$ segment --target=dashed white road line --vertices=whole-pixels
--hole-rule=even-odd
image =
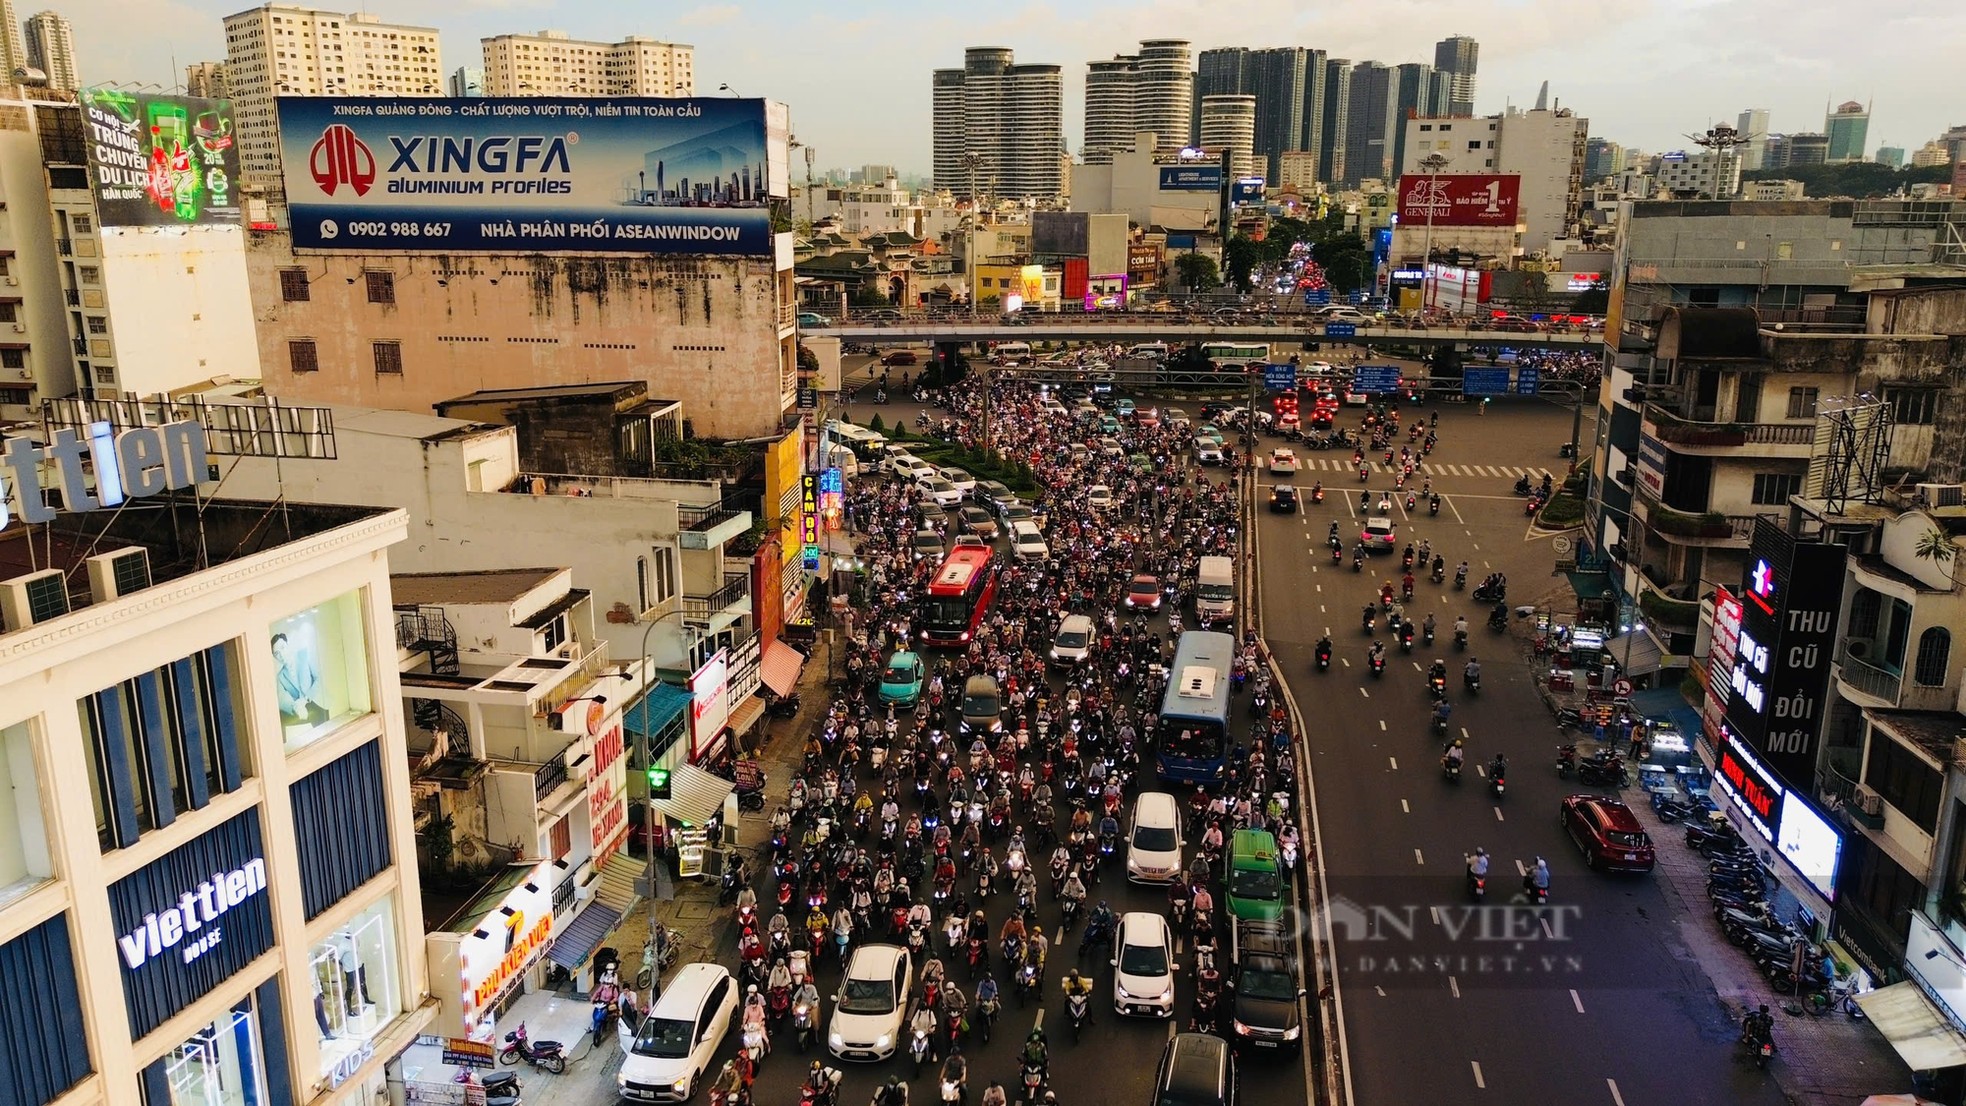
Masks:
[[[1389,762],[1391,770],[1398,771],[1398,765],[1396,757],[1389,756]]]
[[[1571,989],[1570,992],[1574,1007],[1579,1014],[1585,1014],[1585,1009],[1579,993],[1576,989]]]
[[[1518,874],[1525,876],[1527,875],[1527,868],[1520,859],[1516,859],[1515,864],[1518,869]]]
[[[1505,820],[1502,808],[1495,806],[1494,810],[1497,821],[1500,822]]]
[[[1361,696],[1369,698],[1369,692],[1366,688],[1362,687],[1359,689]]]
[[[1383,732],[1387,731],[1387,724],[1385,720],[1381,719],[1379,722],[1380,727]]]
[[[1414,850],[1416,864],[1424,866],[1424,858],[1420,849],[1416,847]]]
[[[1402,798],[1400,801],[1403,813],[1410,813],[1410,806],[1408,800]]]
[[[1607,1085],[1613,1101],[1614,1106],[1625,1106],[1624,1102],[1614,1079],[1607,1078]]]
[[[1478,1061],[1471,1061],[1471,1065],[1475,1084],[1478,1089],[1485,1089],[1485,1082],[1480,1065]]]
[[[1448,980],[1452,997],[1458,999],[1461,997],[1458,985],[1458,982],[1454,976],[1449,976]]]

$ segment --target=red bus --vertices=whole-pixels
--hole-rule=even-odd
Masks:
[[[953,550],[938,569],[930,584],[923,603],[921,636],[926,646],[965,646],[973,639],[995,594],[998,583],[999,567],[993,549],[964,545]]]

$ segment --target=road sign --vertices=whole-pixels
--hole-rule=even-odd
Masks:
[[[1294,390],[1297,386],[1295,365],[1285,363],[1281,364],[1266,364],[1265,369],[1265,382],[1267,389],[1275,391],[1285,391]]]
[[[1518,366],[1516,373],[1516,393],[1524,395],[1537,395],[1540,387],[1540,368],[1531,366]]]
[[[1505,394],[1509,391],[1510,371],[1505,368],[1475,369],[1469,368],[1463,370],[1463,384],[1462,388],[1464,395],[1492,395]]]
[[[1630,696],[1633,690],[1633,684],[1629,679],[1621,678],[1616,680],[1613,686],[1614,694],[1619,697],[1626,697]]]
[[[812,386],[802,385],[797,388],[797,409],[802,410],[813,410],[817,408],[817,392]]]
[[[1356,330],[1355,324],[1347,323],[1327,323],[1325,327],[1325,338],[1351,338],[1355,336]]]
[[[1330,288],[1326,288],[1306,291],[1304,295],[1304,301],[1307,306],[1315,307],[1328,305],[1331,300]]]
[[[1361,365],[1356,368],[1352,388],[1356,393],[1367,394],[1389,393],[1398,391],[1400,386],[1400,368],[1396,365]]]

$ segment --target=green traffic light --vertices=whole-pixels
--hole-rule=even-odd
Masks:
[[[660,799],[665,799],[670,797],[671,770],[664,768],[650,767],[647,771],[646,775],[651,798]]]

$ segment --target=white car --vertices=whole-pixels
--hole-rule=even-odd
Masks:
[[[1164,792],[1143,792],[1136,798],[1127,845],[1126,874],[1129,881],[1144,883],[1166,883],[1178,877],[1182,870],[1182,843],[1179,806],[1172,794]]]
[[[911,959],[906,949],[896,945],[868,944],[854,951],[835,999],[827,1039],[829,1051],[843,1060],[880,1061],[897,1052],[913,978]]]
[[[1117,1014],[1169,1018],[1174,1008],[1174,973],[1179,969],[1173,959],[1173,940],[1167,921],[1160,913],[1128,912],[1121,916],[1115,943],[1114,968],[1114,1004]]]
[[[1329,307],[1321,311],[1317,316],[1322,323],[1348,323],[1356,325],[1370,324],[1374,319],[1355,308],[1347,307]]]
[[[940,474],[933,466],[922,460],[911,455],[904,455],[895,463],[893,471],[898,476],[918,483],[930,479],[940,479]]]
[[[1268,470],[1271,475],[1293,475],[1299,471],[1299,462],[1293,451],[1287,448],[1278,448],[1272,451],[1268,463]]]
[[[699,962],[682,965],[640,1025],[632,1028],[626,1020],[618,1024],[617,1032],[624,1056],[617,1074],[618,1092],[623,1099],[642,1102],[681,1102],[690,1098],[709,1071],[727,1033],[736,1019],[738,987],[728,971],[719,965]]]
[[[1085,493],[1085,501],[1088,506],[1096,510],[1107,510],[1113,505],[1113,496],[1110,488],[1105,485],[1092,485]]]
[[[951,484],[966,498],[970,497],[974,492],[977,482],[976,477],[959,468],[949,465],[938,470],[941,476]]]
[[[923,464],[911,454],[901,450],[890,450],[880,460],[880,470],[885,473],[897,476],[907,476],[912,480],[911,472],[915,465]]]
[[[1223,463],[1224,459],[1220,443],[1210,438],[1197,437],[1194,441],[1195,456],[1197,463],[1207,465],[1219,465]]]
[[[934,475],[916,479],[916,489],[939,506],[948,507],[959,505],[963,499],[963,492],[956,486],[941,476],[939,472]]]

